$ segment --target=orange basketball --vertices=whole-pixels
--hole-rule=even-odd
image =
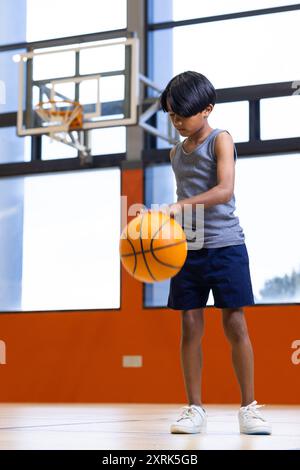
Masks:
[[[140,281],[150,283],[167,279],[172,277],[180,270],[184,263],[187,255],[187,243],[185,234],[181,226],[172,218],[162,212],[151,211],[141,214],[130,221],[121,234],[119,246],[121,261],[125,269],[135,278]]]

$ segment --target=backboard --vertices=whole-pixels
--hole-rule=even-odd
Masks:
[[[54,120],[46,122],[38,111],[42,103],[53,102],[61,102],[60,110],[64,110],[64,103],[69,102],[79,103],[82,108],[82,125],[79,130],[88,130],[103,127],[137,124],[138,87],[139,83],[138,50],[138,38],[119,38],[115,40],[105,40],[77,45],[58,47],[50,47],[46,49],[38,49],[19,55],[19,94],[17,124],[17,131],[19,136],[48,134],[52,135],[56,133],[67,131],[65,124]]]

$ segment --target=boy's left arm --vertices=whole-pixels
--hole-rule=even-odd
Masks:
[[[170,204],[170,210],[174,215],[183,209],[184,204],[192,204],[193,206],[197,204],[204,204],[204,209],[211,207],[218,204],[222,204],[228,202],[232,197],[234,190],[235,169],[234,156],[234,144],[231,135],[226,132],[222,132],[215,138],[215,147],[214,149],[217,161],[217,185],[207,191],[193,197],[181,200],[174,204]]]

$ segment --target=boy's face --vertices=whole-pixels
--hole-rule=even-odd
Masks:
[[[206,125],[207,119],[214,106],[208,105],[203,111],[196,114],[190,117],[184,117],[177,114],[173,112],[171,108],[168,105],[168,112],[173,125],[178,131],[181,136],[187,137],[194,134],[195,132],[199,131],[202,127]]]

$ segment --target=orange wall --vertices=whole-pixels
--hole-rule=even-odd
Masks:
[[[95,402],[186,403],[180,360],[180,312],[164,309],[142,309],[142,285],[122,270],[122,290],[121,309],[117,311],[0,314],[0,340],[5,341],[7,349],[7,364],[0,366],[0,402]],[[292,350],[291,345],[294,340],[300,339],[300,306],[289,306],[245,307],[246,314],[255,354],[256,400],[266,403],[300,403],[300,365],[294,365],[291,360]],[[204,343],[204,361],[203,384],[204,402],[209,403],[230,403],[239,402],[239,391],[231,364],[229,347],[222,332],[220,309],[206,308],[206,331]],[[142,201],[142,170],[123,170],[122,191],[129,199],[129,204]],[[122,355],[143,355],[143,368],[122,368]]]

